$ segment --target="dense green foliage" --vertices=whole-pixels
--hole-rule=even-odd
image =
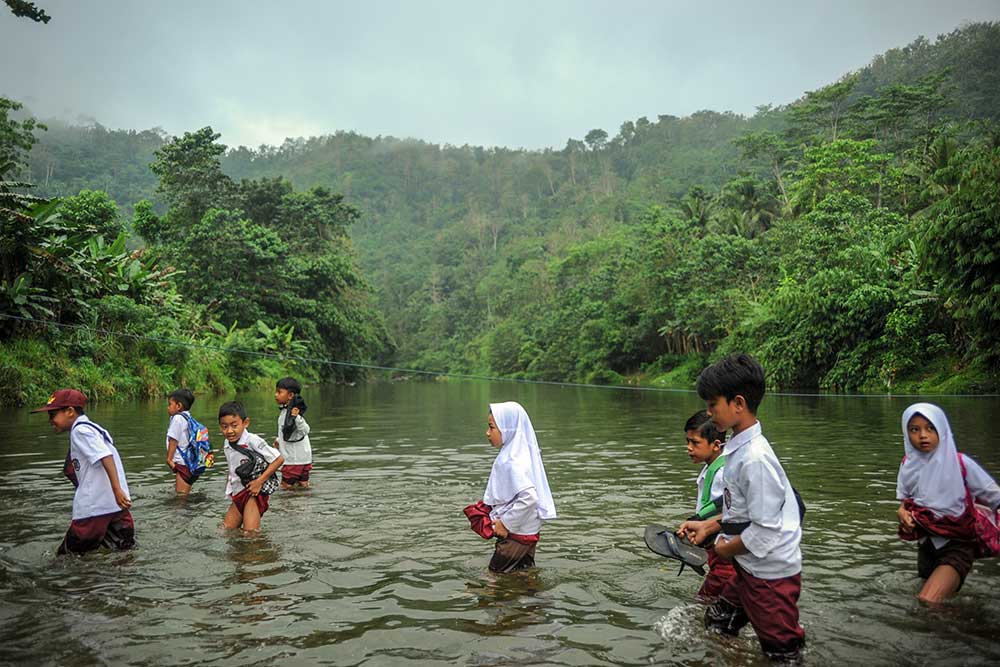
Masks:
[[[28,184],[5,180],[8,172],[20,172],[34,140],[35,121],[9,118],[18,106],[0,98],[0,150],[6,167],[1,171],[0,314],[4,343],[0,345],[0,374],[7,388],[1,402],[18,404],[41,397],[57,385],[76,385],[95,398],[114,396],[158,396],[181,384],[203,391],[225,391],[257,385],[288,371],[285,364],[271,358],[224,353],[220,348],[288,355],[343,355],[361,359],[385,347],[380,321],[369,305],[365,286],[354,267],[346,227],[358,215],[337,196],[319,188],[298,194],[282,179],[235,184],[219,171],[217,137],[208,129],[164,144],[155,154],[154,172],[161,177],[160,193],[171,205],[162,219],[145,200],[138,202],[131,226],[122,221],[117,204],[103,191],[82,190],[77,195],[48,202],[23,192]],[[330,367],[289,362],[308,378],[334,373]]]
[[[172,279],[181,292],[228,326],[249,316],[267,327],[289,322],[312,354],[354,360],[394,354],[397,365],[544,379],[684,385],[710,357],[738,348],[760,356],[776,386],[855,390],[979,390],[996,386],[1000,370],[997,321],[1000,310],[997,122],[1000,117],[1000,24],[972,24],[931,42],[923,39],[878,57],[870,65],[785,107],[763,107],[751,118],[709,111],[624,122],[615,136],[597,128],[559,150],[532,151],[445,145],[349,133],[286,141],[281,147],[223,149],[209,128],[169,141],[156,130],[141,133],[51,125],[24,171],[45,195],[105,188],[127,204],[149,198],[135,206],[135,229],[152,244],[150,252],[185,270]],[[349,229],[389,334],[371,310],[362,276],[352,267]],[[74,205],[96,219],[109,208],[93,192]],[[218,248],[211,262],[199,261],[204,247]]]

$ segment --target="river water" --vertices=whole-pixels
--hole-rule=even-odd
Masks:
[[[426,382],[307,389],[314,453],[313,490],[274,495],[259,537],[226,533],[219,526],[227,507],[223,465],[206,473],[188,499],[176,499],[164,460],[165,402],[93,406],[89,415],[110,430],[122,455],[133,497],[139,548],[131,553],[55,558],[54,551],[70,519],[72,488],[60,474],[68,436],[52,434],[44,416],[9,410],[0,412],[0,507],[0,660],[5,664],[282,665],[718,665],[765,665],[749,626],[738,640],[723,640],[702,630],[702,607],[692,600],[701,579],[646,550],[641,536],[646,523],[675,523],[692,513],[697,467],[685,455],[682,427],[687,417],[702,406],[695,395],[467,382]],[[899,417],[908,399],[879,397],[768,397],[759,414],[766,433],[807,504],[801,618],[807,633],[806,665],[1000,664],[1000,617],[995,592],[1000,583],[1000,562],[980,560],[956,600],[938,611],[916,603],[915,548],[895,538],[894,480],[902,451]],[[533,570],[503,577],[487,573],[491,545],[471,532],[461,509],[481,497],[494,455],[484,436],[488,401],[517,400],[526,407],[535,425],[560,518],[545,525]],[[996,475],[1000,470],[995,421],[1000,409],[997,398],[936,398],[950,416],[959,446]],[[244,395],[254,431],[272,439],[276,429],[276,409],[270,393]],[[216,432],[214,411],[223,398],[199,398],[192,413]]]

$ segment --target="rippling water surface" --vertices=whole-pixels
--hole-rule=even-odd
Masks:
[[[749,627],[738,640],[723,641],[701,629],[702,608],[692,600],[700,578],[647,551],[641,537],[646,523],[676,523],[691,513],[697,469],[684,454],[682,426],[700,403],[694,395],[473,383],[408,383],[307,389],[314,455],[313,490],[274,494],[259,537],[225,533],[219,525],[228,505],[222,466],[206,473],[189,498],[176,499],[164,460],[165,403],[95,406],[89,414],[112,432],[123,458],[133,496],[139,550],[56,559],[53,552],[70,520],[72,488],[59,473],[68,437],[52,434],[45,417],[17,410],[0,412],[0,507],[0,660],[7,664],[252,665],[256,664],[431,665],[764,664]],[[1000,664],[1000,611],[995,600],[1000,571],[997,561],[979,561],[956,601],[938,611],[916,604],[915,549],[895,539],[894,477],[902,452],[899,416],[908,400],[883,398],[810,398],[769,396],[760,414],[764,429],[807,503],[801,612],[808,642],[807,665]],[[488,401],[520,400],[535,424],[560,518],[545,525],[534,571],[497,577],[486,571],[492,545],[470,531],[461,509],[481,496],[494,454],[484,436]],[[1000,410],[998,399],[939,399],[951,419],[960,448],[1000,475],[995,418]],[[272,439],[276,429],[276,409],[270,393],[240,396],[249,406],[252,430]],[[200,397],[192,412],[214,430],[214,411],[223,399]]]

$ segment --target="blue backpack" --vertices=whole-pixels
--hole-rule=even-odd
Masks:
[[[200,475],[205,469],[214,466],[214,456],[211,449],[207,427],[196,420],[187,412],[182,412],[188,423],[188,445],[186,449],[181,450],[181,455],[192,476]]]

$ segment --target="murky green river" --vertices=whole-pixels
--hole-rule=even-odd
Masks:
[[[0,660],[3,664],[134,665],[405,665],[752,665],[764,663],[749,628],[736,641],[723,641],[701,629],[702,607],[692,600],[700,578],[650,553],[641,540],[646,523],[675,523],[691,513],[697,469],[684,454],[682,425],[701,404],[695,395],[459,382],[382,384],[307,389],[315,467],[311,492],[274,494],[257,538],[225,533],[219,525],[228,506],[222,465],[205,474],[187,500],[176,499],[164,460],[165,404],[97,405],[88,412],[115,436],[132,489],[139,550],[59,559],[53,553],[70,520],[72,486],[59,474],[68,436],[52,434],[44,416],[18,411],[0,411],[0,508]],[[915,549],[895,538],[894,483],[902,452],[899,416],[909,399],[767,397],[760,415],[766,433],[809,506],[805,524],[802,611],[809,665],[1000,665],[1000,562],[980,561],[956,600],[942,610],[927,610],[916,603]],[[461,509],[481,496],[494,454],[483,435],[488,401],[521,401],[534,421],[560,518],[544,527],[535,571],[497,577],[486,572],[492,545],[471,532]],[[996,398],[934,399],[949,413],[960,448],[1000,475]],[[250,409],[253,430],[271,440],[277,427],[273,397],[263,394],[241,396]],[[220,398],[199,398],[192,413],[211,427]]]

